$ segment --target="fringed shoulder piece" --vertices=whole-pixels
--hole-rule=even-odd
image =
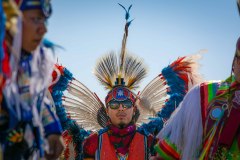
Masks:
[[[85,141],[83,143],[83,148],[84,158],[94,158],[95,156],[96,151],[97,151],[99,141],[98,143],[98,134],[96,133],[91,134],[86,140],[85,138]]]

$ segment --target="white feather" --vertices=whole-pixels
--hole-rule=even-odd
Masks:
[[[186,160],[193,159],[197,159],[197,154],[198,156],[202,143],[202,135],[203,131],[202,122],[201,112],[200,93],[200,86],[199,85],[195,87],[185,96],[185,97],[183,101],[180,105],[175,111],[170,118],[166,123],[166,124],[157,137],[161,139],[168,137],[171,143],[175,144],[180,151],[182,156],[181,159]]]
[[[63,99],[63,106],[66,108],[67,112],[71,118],[71,119],[76,120],[77,123],[86,130],[90,130],[95,131],[102,128],[98,122],[97,120],[98,114],[99,109],[103,106],[102,102],[98,99],[94,93],[90,91],[87,87],[80,82],[75,79],[70,82],[67,91],[68,92],[64,94]],[[100,115],[100,117],[106,121],[106,117]]]

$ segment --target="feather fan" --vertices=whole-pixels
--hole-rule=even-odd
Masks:
[[[199,65],[197,61],[201,58],[201,54],[194,54],[196,55],[181,57],[163,69],[160,75],[153,79],[143,90],[139,97],[140,100],[137,105],[140,111],[140,116],[138,120],[138,125],[141,125],[140,130],[154,134],[159,132],[162,127],[165,121],[169,118],[171,114],[176,108],[182,100],[184,96],[191,87],[203,81],[202,76],[198,72]],[[199,53],[203,52],[201,50]],[[150,121],[147,125],[146,123]]]

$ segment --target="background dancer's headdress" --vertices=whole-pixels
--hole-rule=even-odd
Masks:
[[[3,9],[3,10],[5,14],[1,16],[0,20],[1,19],[5,19],[3,20],[5,21],[0,23],[1,28],[1,32],[5,33],[4,34],[3,37],[0,37],[5,39],[6,44],[6,46],[7,44],[9,49],[11,46],[12,40],[17,31],[17,19],[20,14],[19,10],[14,1],[10,0],[5,0],[1,2]]]
[[[130,25],[133,20],[129,20],[130,16],[129,12],[132,6],[131,4],[127,10],[123,5],[119,4],[126,12],[125,17],[126,21],[122,43],[121,51],[118,58],[117,53],[112,52],[100,58],[95,68],[94,73],[103,86],[107,89],[110,90],[108,94],[105,99],[106,106],[111,100],[118,101],[123,101],[129,99],[134,105],[136,96],[132,91],[137,88],[141,80],[145,77],[147,72],[142,60],[129,54],[127,51],[126,46],[128,34],[128,29]]]
[[[50,17],[51,13],[52,13],[52,9],[50,1],[52,0],[15,0],[15,1],[19,7],[19,9],[23,11],[26,10],[34,9],[38,9],[42,10],[42,11],[46,18]]]

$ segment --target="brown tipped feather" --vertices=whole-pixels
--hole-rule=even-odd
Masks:
[[[128,54],[126,51],[125,55],[123,60],[122,57],[121,53],[118,60],[117,57],[113,52],[109,54],[102,57],[98,62],[95,68],[94,73],[97,77],[100,82],[100,83],[104,85],[106,89],[111,89],[114,87],[115,81],[118,76],[120,76],[120,78],[124,78],[125,84],[129,89],[134,89],[138,88],[138,86],[141,80],[145,77],[147,73],[146,68],[141,59]],[[118,63],[116,62],[121,62],[122,60],[122,63]]]
[[[126,82],[126,86],[130,89],[135,89],[139,87],[140,86],[138,86],[141,80],[146,77],[147,72],[146,67],[143,63],[143,59],[142,61],[140,58],[132,56],[133,55],[126,54],[125,63],[124,62],[123,73]]]
[[[111,89],[113,88],[115,79],[118,73],[118,68],[117,57],[115,53],[113,52],[112,52],[108,54],[99,59],[95,68],[94,73],[102,85],[105,86],[106,89]]]

